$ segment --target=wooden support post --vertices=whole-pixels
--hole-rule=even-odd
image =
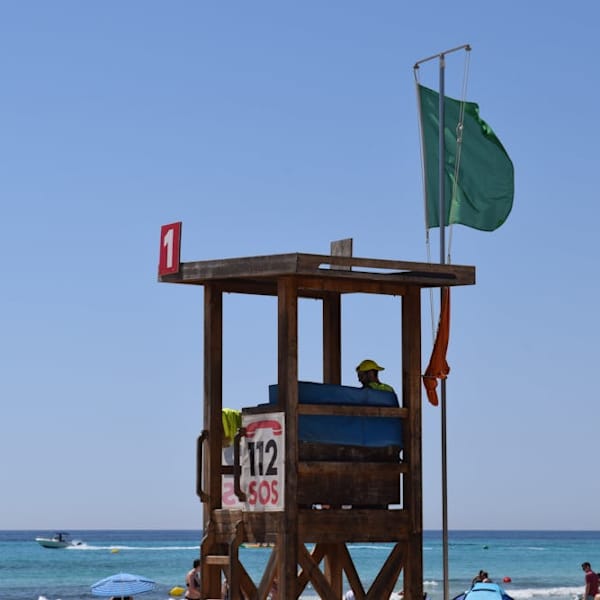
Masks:
[[[363,585],[349,552],[346,544],[343,544],[341,550],[343,567],[350,586],[354,592],[356,600],[365,600],[366,594]]]
[[[341,384],[341,294],[332,292],[325,295],[323,299],[323,377],[324,383]],[[351,237],[340,240],[332,241],[330,245],[330,252],[332,256],[352,256],[353,241]],[[336,265],[331,268],[338,270],[352,270],[350,267]]]
[[[222,292],[207,284],[204,294],[205,321],[204,328],[204,427],[209,430],[209,450],[207,458],[208,463],[205,472],[205,479],[208,483],[209,500],[204,515],[204,522],[205,528],[211,511],[221,507],[221,485],[220,470],[221,464],[222,412]]]
[[[340,294],[334,293],[329,293],[324,296],[323,303],[323,377],[324,383],[335,384],[341,384],[341,299]]]
[[[341,598],[343,591],[342,552],[341,548],[346,546],[342,543],[335,544],[328,544],[328,551],[325,557],[325,569],[324,567],[325,576],[329,583],[336,597],[337,598]]]
[[[422,520],[422,440],[421,379],[421,312],[420,289],[411,287],[402,298],[402,388],[403,404],[408,410],[408,420],[405,429],[405,452],[404,457],[409,466],[408,472],[404,477],[404,485],[403,504],[409,515],[409,526],[407,548],[405,555],[404,586],[406,598],[422,598],[423,589],[422,580],[423,559],[422,552],[423,527]]]
[[[389,597],[393,591],[394,586],[402,570],[403,564],[403,553],[401,544],[396,544],[375,579],[367,594],[367,600],[378,600]],[[405,578],[405,597],[419,599],[423,597],[421,595],[413,597],[407,590],[406,585],[406,575]]]
[[[235,536],[230,540],[229,547],[229,554],[230,562],[226,571],[226,577],[229,588],[229,600],[244,600],[240,592],[243,567],[239,560],[239,546],[243,539],[243,524],[241,520],[235,526]]]
[[[279,554],[276,546],[271,552],[257,591],[257,596],[258,600],[263,600],[267,597],[272,586],[272,582],[277,573],[277,569],[279,562]]]
[[[285,410],[285,510],[278,535],[278,584],[280,597],[291,600],[297,598],[298,535],[297,477],[298,444],[298,292],[294,278],[279,278],[278,283],[278,370],[279,408]]]
[[[204,428],[209,430],[208,453],[204,455],[204,481],[207,482],[208,500],[204,505],[203,516],[204,529],[206,532],[213,510],[221,507],[221,454],[222,420],[221,414],[222,406],[222,292],[211,285],[206,285],[204,295]],[[220,595],[221,582],[220,569],[211,567],[203,570],[204,577],[208,576],[208,581],[203,581],[203,589],[213,597]],[[210,553],[214,552],[214,548],[206,548]]]

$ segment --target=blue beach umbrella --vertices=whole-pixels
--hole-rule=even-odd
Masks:
[[[125,573],[120,573],[108,577],[97,582],[91,586],[91,591],[93,595],[107,597],[123,597],[136,595],[154,590],[156,586],[155,582],[142,576]]]

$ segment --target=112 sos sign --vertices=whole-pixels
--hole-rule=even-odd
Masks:
[[[285,416],[282,412],[252,415],[243,415],[243,426],[246,431],[242,456],[241,488],[246,493],[245,510],[252,511],[284,511],[284,482]]]

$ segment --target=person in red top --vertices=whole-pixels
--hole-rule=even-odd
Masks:
[[[594,600],[595,595],[598,594],[599,588],[599,578],[597,574],[593,571],[589,562],[585,562],[581,565],[585,575],[585,588],[583,598],[583,600]]]

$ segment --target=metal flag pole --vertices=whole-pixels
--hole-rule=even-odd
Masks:
[[[445,240],[446,214],[445,171],[445,112],[444,108],[445,90],[445,55],[464,49],[470,52],[471,46],[466,44],[429,57],[415,63],[415,69],[421,64],[435,58],[439,58],[439,111],[438,115],[439,125],[439,160],[438,179],[439,201],[440,259],[440,264],[445,264],[446,244]],[[446,404],[446,379],[441,379],[441,386],[441,459],[442,481],[442,554],[444,587],[443,596],[444,600],[449,600],[448,536],[447,483],[447,430],[446,425],[447,421]],[[440,289],[440,303],[444,290]]]
[[[445,177],[445,137],[444,133],[445,127],[445,112],[444,108],[445,88],[445,56],[443,52],[439,58],[439,139],[439,161],[438,180],[439,200],[440,264],[445,264],[445,228],[446,224]],[[446,412],[446,379],[441,379],[441,458],[442,480],[442,550],[444,593],[443,600],[449,600],[448,529],[447,490],[447,444],[446,425],[447,421]],[[442,299],[443,288],[440,288],[440,307]]]

